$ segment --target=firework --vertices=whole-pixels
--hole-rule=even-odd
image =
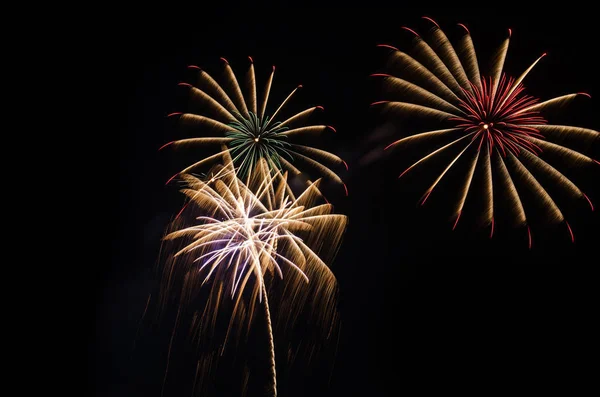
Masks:
[[[299,163],[316,171],[321,175],[343,186],[340,177],[323,163],[333,166],[347,165],[341,158],[327,151],[290,142],[296,137],[320,134],[327,130],[336,131],[333,127],[325,125],[306,125],[305,123],[312,113],[324,108],[320,106],[311,107],[279,122],[278,117],[285,106],[301,86],[296,87],[273,112],[269,113],[268,103],[275,70],[274,66],[259,100],[253,63],[250,57],[250,68],[247,74],[246,89],[244,93],[230,65],[225,59],[221,58],[225,66],[224,81],[223,87],[207,73],[196,66],[188,66],[198,71],[198,81],[196,86],[186,83],[179,83],[189,89],[192,103],[202,105],[208,115],[189,113],[173,113],[168,116],[179,118],[179,123],[186,126],[199,128],[205,134],[213,134],[211,136],[183,139],[167,143],[161,147],[179,147],[189,145],[212,145],[216,147],[225,144],[230,151],[239,176],[244,177],[263,158],[272,169],[287,170],[296,175],[301,173],[297,167]],[[188,173],[201,166],[218,160],[222,153],[216,153],[189,166],[179,173]]]
[[[322,309],[326,312],[332,308],[331,298],[336,287],[335,278],[324,261],[333,259],[348,219],[342,215],[333,214],[331,204],[318,202],[323,199],[317,187],[319,180],[310,184],[300,195],[295,196],[287,183],[287,174],[272,169],[264,158],[260,157],[244,183],[237,175],[229,151],[224,151],[225,165],[215,165],[204,180],[187,174],[181,176],[187,185],[182,191],[201,213],[194,224],[185,226],[176,220],[172,229],[164,238],[168,241],[180,241],[181,245],[172,256],[166,272],[168,285],[174,271],[183,272],[186,281],[183,295],[188,295],[203,285],[212,285],[212,299],[202,316],[203,329],[199,333],[206,333],[216,315],[221,302],[228,296],[233,303],[233,312],[227,332],[239,331],[242,316],[250,322],[257,307],[261,307],[265,314],[269,335],[269,350],[271,357],[271,393],[276,396],[276,378],[275,355],[267,281],[285,278],[283,293],[296,303],[277,305],[288,312],[283,315],[283,322],[288,323],[295,318],[289,308],[305,304],[308,298],[303,291],[310,284],[316,284],[317,289],[326,292],[320,297],[314,297],[314,303],[323,305]]]
[[[386,87],[405,96],[409,101],[380,101],[373,104],[386,110],[431,118],[447,124],[447,128],[413,134],[391,143],[385,149],[397,147],[410,142],[425,141],[435,138],[444,139],[449,143],[440,145],[405,170],[400,177],[412,169],[445,153],[452,153],[451,160],[426,191],[419,203],[424,204],[441,180],[461,158],[469,164],[454,210],[453,219],[454,230],[461,215],[476,172],[480,172],[484,183],[482,194],[486,201],[483,219],[491,229],[489,237],[493,236],[495,207],[494,196],[494,180],[501,185],[506,195],[502,200],[511,203],[512,217],[516,224],[526,226],[531,249],[531,233],[521,195],[514,180],[521,182],[535,195],[537,203],[546,209],[550,220],[564,222],[574,242],[573,231],[555,201],[538,180],[542,176],[560,188],[572,198],[584,201],[593,209],[592,202],[575,184],[555,168],[539,157],[541,153],[555,155],[571,165],[591,165],[599,162],[582,153],[550,141],[564,141],[566,137],[589,144],[598,139],[599,133],[590,129],[560,125],[550,125],[543,116],[550,110],[566,104],[579,96],[590,96],[584,92],[565,95],[542,102],[524,93],[523,80],[545,54],[540,57],[517,78],[508,77],[503,72],[511,31],[494,57],[490,75],[481,75],[470,32],[464,25],[459,24],[463,33],[459,45],[455,48],[437,24],[429,18],[423,17],[432,23],[432,40],[425,40],[411,29],[405,27],[414,37],[415,48],[414,57],[388,45],[379,45],[390,50],[390,64],[398,70],[398,75],[373,74],[385,81]]]

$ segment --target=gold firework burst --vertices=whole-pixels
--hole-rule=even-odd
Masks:
[[[313,182],[299,195],[295,196],[287,182],[287,173],[272,169],[265,159],[260,158],[244,182],[237,175],[233,160],[228,151],[224,150],[225,163],[214,165],[205,180],[186,174],[181,176],[187,185],[182,191],[189,199],[189,203],[200,213],[193,225],[183,225],[183,217],[178,217],[164,239],[172,243],[177,241],[181,244],[169,258],[165,271],[167,287],[172,276],[176,273],[186,280],[182,295],[189,296],[195,289],[210,288],[210,296],[196,332],[202,334],[211,334],[222,303],[227,299],[233,303],[233,310],[227,333],[240,332],[242,323],[251,324],[257,307],[263,307],[269,332],[271,363],[271,393],[276,396],[275,353],[267,284],[269,280],[282,279],[284,286],[282,299],[288,303],[276,305],[281,309],[277,321],[287,325],[293,324],[297,315],[293,308],[300,309],[305,306],[320,306],[315,323],[329,329],[336,316],[334,303],[337,286],[336,280],[326,264],[336,253],[347,223],[346,216],[332,213],[332,205],[324,201],[317,187],[320,180]]]

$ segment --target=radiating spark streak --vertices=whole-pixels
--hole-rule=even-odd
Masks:
[[[576,151],[554,143],[537,139],[533,137],[529,137],[529,141],[530,140],[535,143],[546,152],[554,152],[562,155],[571,159],[576,162],[592,162],[596,160]]]
[[[535,193],[540,199],[544,206],[550,210],[556,221],[563,221],[564,217],[562,213],[552,198],[537,180],[531,173],[522,163],[518,158],[511,154],[508,157],[512,160],[512,164],[516,167],[517,170],[526,181],[530,187],[533,193]]]
[[[519,76],[513,84],[511,89],[509,90],[504,99],[498,106],[501,107],[515,90],[516,90],[527,75],[535,66],[546,54],[547,53],[544,53],[530,66],[523,72],[521,76]]]
[[[195,138],[183,139],[169,143],[175,146],[180,146],[188,144],[222,144],[230,142],[233,138],[209,138]]]
[[[414,104],[405,102],[392,101],[388,101],[386,105],[390,108],[399,110],[403,110],[409,112],[413,112],[416,114],[423,114],[421,115],[436,117],[443,120],[449,118],[456,117],[456,115],[451,113],[446,112],[433,108],[421,105]]]
[[[264,118],[267,105],[274,76],[275,70],[275,66],[272,66],[272,71],[268,79],[266,84],[259,114],[259,118],[262,120]]]
[[[296,123],[305,119],[309,117],[315,110],[319,109],[323,110],[323,107],[319,106],[315,106],[298,113],[283,121],[279,126],[282,127],[286,127],[290,124]]]
[[[165,184],[166,185],[168,185],[173,179],[179,175],[181,174],[179,173],[174,174],[173,176],[169,178]]]
[[[589,198],[585,193],[582,193],[584,198],[586,199],[590,206],[592,211],[594,211],[594,207],[593,204]]]
[[[431,131],[421,133],[409,136],[398,140],[393,142],[384,148],[384,151],[391,147],[397,145],[401,143],[410,141],[414,140],[418,140],[434,136],[440,136],[447,135],[448,133],[457,131],[462,130],[459,128],[448,129]]]
[[[392,52],[392,57],[397,63],[401,63],[406,66],[407,70],[421,77],[424,82],[429,82],[430,87],[437,90],[437,94],[438,94],[448,100],[454,101],[458,98],[457,95],[434,74],[419,62],[405,53],[400,51]]]
[[[542,111],[550,107],[555,106],[560,106],[565,105],[571,101],[578,96],[584,94],[580,93],[570,94],[564,95],[547,100],[540,103],[529,106],[517,112],[515,112],[516,114],[521,113],[527,112]]]
[[[339,183],[343,185],[342,180],[332,170],[311,158],[301,154],[295,151],[291,151],[294,155],[294,157],[307,163],[318,170],[321,174],[325,175],[332,180]]]
[[[236,101],[236,107],[241,110],[242,115],[246,118],[250,117],[249,116],[248,110],[238,81],[229,63],[226,61],[225,67],[226,77],[228,82],[233,90],[234,97]]]
[[[460,218],[462,212],[459,211],[456,216],[456,219],[453,225],[452,230],[455,230],[456,227]]]
[[[401,174],[400,174],[398,178],[402,177],[404,174],[417,165],[426,160],[434,156],[444,150],[450,147],[466,138],[471,136],[476,133],[471,133],[469,134],[457,139],[425,156],[413,164],[409,167]]]
[[[578,127],[559,125],[527,125],[541,132],[546,136],[551,135],[555,139],[559,139],[564,136],[573,135],[581,139],[588,139],[592,140],[600,138],[600,132],[590,129]]]
[[[439,57],[447,67],[451,74],[454,80],[462,89],[471,90],[471,87],[464,69],[454,48],[445,34],[436,23],[437,28],[433,30],[434,40],[436,44],[436,52],[439,53]]]
[[[415,39],[416,44],[416,48],[422,55],[422,64],[425,63],[431,65],[431,71],[447,86],[456,94],[461,93],[461,87],[454,76],[443,61],[429,45],[417,35]]]
[[[339,157],[329,152],[322,150],[306,146],[301,145],[293,144],[292,148],[293,147],[295,151],[299,151],[301,152],[323,160],[328,162],[338,164],[338,165],[343,164],[347,167],[344,161]]]
[[[397,48],[386,44],[378,44],[377,47],[381,47],[390,49],[394,51],[400,51]]]
[[[565,219],[565,223],[567,227],[570,234],[571,240],[573,244],[575,241],[574,235],[572,230],[568,222]]]
[[[202,102],[207,104],[207,106],[211,108],[220,117],[230,121],[235,119],[234,115],[222,105],[215,99],[203,91],[198,88],[186,83],[186,86],[190,87],[190,93],[191,99],[198,99]]]
[[[481,77],[476,54],[471,36],[469,31],[465,25],[459,23],[458,25],[464,28],[467,34],[462,37],[459,49],[459,57],[462,55],[463,60],[462,65],[464,65],[468,76],[468,80],[474,84],[478,90],[481,90]]]
[[[573,198],[580,198],[586,195],[582,191],[572,181],[549,164],[525,149],[522,153],[522,157],[536,167],[541,172],[550,177],[551,177],[555,185],[561,188]]]
[[[509,37],[505,39],[501,46],[497,51],[493,58],[494,65],[492,69],[492,76],[491,74],[493,84],[492,89],[492,95],[495,96],[503,69],[504,69],[504,64],[506,57],[509,45],[510,39],[510,31],[509,33]]]
[[[198,79],[199,83],[206,86],[207,90],[213,91],[211,93],[215,100],[228,110],[232,114],[240,114],[238,109],[222,87],[214,80],[214,78],[204,71],[199,69],[199,75]]]
[[[470,146],[473,142],[472,140],[459,154],[455,157],[443,171],[429,188],[426,193],[426,197],[422,200],[421,205],[424,205],[427,199],[433,190],[441,180],[444,176],[456,162],[462,155]]]
[[[486,220],[487,222],[491,222],[491,232],[490,239],[493,235],[494,223],[494,209],[493,186],[491,160],[490,146],[486,144],[486,149],[484,153],[483,163],[484,169],[484,175],[485,197],[487,201],[487,206],[485,214]]]
[[[459,219],[465,204],[468,194],[472,182],[476,167],[479,157],[479,151],[477,151],[472,161],[471,166],[468,172],[465,184],[462,190],[462,193],[456,211],[456,220],[453,227],[453,231],[456,227]]]
[[[199,115],[186,113],[181,116],[179,120],[183,123],[195,124],[196,125],[205,125],[221,131],[235,131],[235,129],[228,125],[211,118]]]
[[[175,142],[173,141],[166,143],[163,145],[158,149],[159,151],[163,149],[168,146],[169,146]]]
[[[283,136],[295,135],[308,134],[321,133],[329,127],[325,125],[316,125],[314,126],[309,126],[292,129],[286,131],[280,134]]]
[[[249,97],[249,110],[255,114],[257,113],[257,100],[256,83],[255,72],[252,57],[248,57],[251,63],[250,68],[248,73],[249,75],[248,79]]]
[[[425,89],[415,84],[403,79],[397,77],[386,75],[381,75],[386,81],[392,90],[403,91],[413,94],[417,98],[425,102],[425,104],[443,111],[450,112],[454,114],[464,114],[463,110]],[[375,77],[379,75],[371,75]]]
[[[515,185],[502,156],[496,156],[496,163],[498,172],[500,176],[500,180],[505,182],[507,185],[507,194],[510,201],[509,201],[513,208],[517,211],[516,219],[519,224],[525,224],[527,221],[527,219],[523,205]]]
[[[187,167],[179,173],[188,173],[195,168],[201,165],[208,163],[217,159],[221,157],[226,151],[227,150],[225,150],[208,157],[193,164]]]
[[[276,117],[279,112],[291,98],[295,93],[298,89],[302,88],[302,85],[300,85],[294,89],[286,98],[280,105],[274,113],[271,119],[272,120]],[[267,128],[270,122],[271,121],[267,122],[266,126]]]

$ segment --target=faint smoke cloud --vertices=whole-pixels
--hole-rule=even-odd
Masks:
[[[396,131],[395,126],[390,123],[386,123],[374,129],[361,144],[364,148],[368,148],[366,152],[359,160],[359,165],[364,166],[368,165],[387,156],[387,152],[383,149],[392,142],[391,137],[395,135]]]

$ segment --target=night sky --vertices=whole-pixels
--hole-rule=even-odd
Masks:
[[[159,396],[164,366],[164,338],[138,327],[147,298],[154,285],[155,271],[163,229],[184,203],[182,194],[164,182],[187,164],[173,152],[157,151],[161,145],[182,135],[166,114],[186,110],[186,91],[176,83],[191,80],[187,66],[193,64],[217,76],[222,69],[220,57],[225,57],[240,77],[248,70],[248,55],[253,57],[259,88],[265,82],[273,64],[277,67],[271,98],[283,98],[298,84],[304,85],[288,108],[296,111],[321,104],[326,110],[319,118],[337,129],[316,145],[339,155],[349,164],[349,171],[337,170],[349,189],[348,198],[334,185],[324,189],[337,212],[349,216],[349,227],[332,268],[339,282],[342,329],[337,357],[329,386],[325,389],[315,373],[298,374],[304,389],[279,395],[382,396],[433,391],[523,391],[562,390],[572,395],[592,383],[592,364],[598,357],[597,307],[600,276],[597,257],[600,217],[583,202],[566,202],[563,207],[577,239],[573,245],[564,224],[553,226],[532,220],[533,250],[527,250],[527,230],[498,224],[494,239],[472,219],[464,218],[453,233],[451,214],[444,205],[454,185],[439,188],[422,208],[416,203],[434,178],[425,172],[398,181],[397,176],[417,158],[399,150],[384,157],[382,148],[411,126],[375,112],[368,104],[382,99],[381,87],[368,75],[383,70],[386,52],[375,44],[386,43],[408,51],[411,47],[411,35],[400,27],[408,26],[425,35],[430,26],[421,16],[433,17],[452,40],[460,34],[459,22],[469,27],[482,65],[511,30],[513,34],[505,65],[506,72],[516,77],[542,53],[549,53],[525,79],[527,93],[543,99],[580,91],[591,93],[592,99],[580,98],[549,118],[550,122],[600,129],[597,111],[600,95],[596,49],[599,38],[591,10],[526,13],[519,11],[440,9],[409,10],[380,6],[369,8],[299,8],[299,3],[286,10],[207,9],[159,6],[125,12],[109,21],[101,51],[108,68],[102,73],[108,100],[114,110],[113,128],[105,134],[116,169],[111,186],[115,218],[106,220],[114,231],[111,262],[100,266],[95,299],[96,313],[89,330],[89,388],[98,396]],[[600,167],[576,170],[574,180],[600,208]],[[188,384],[171,387],[165,396],[190,396]],[[600,159],[598,141],[586,154]]]

